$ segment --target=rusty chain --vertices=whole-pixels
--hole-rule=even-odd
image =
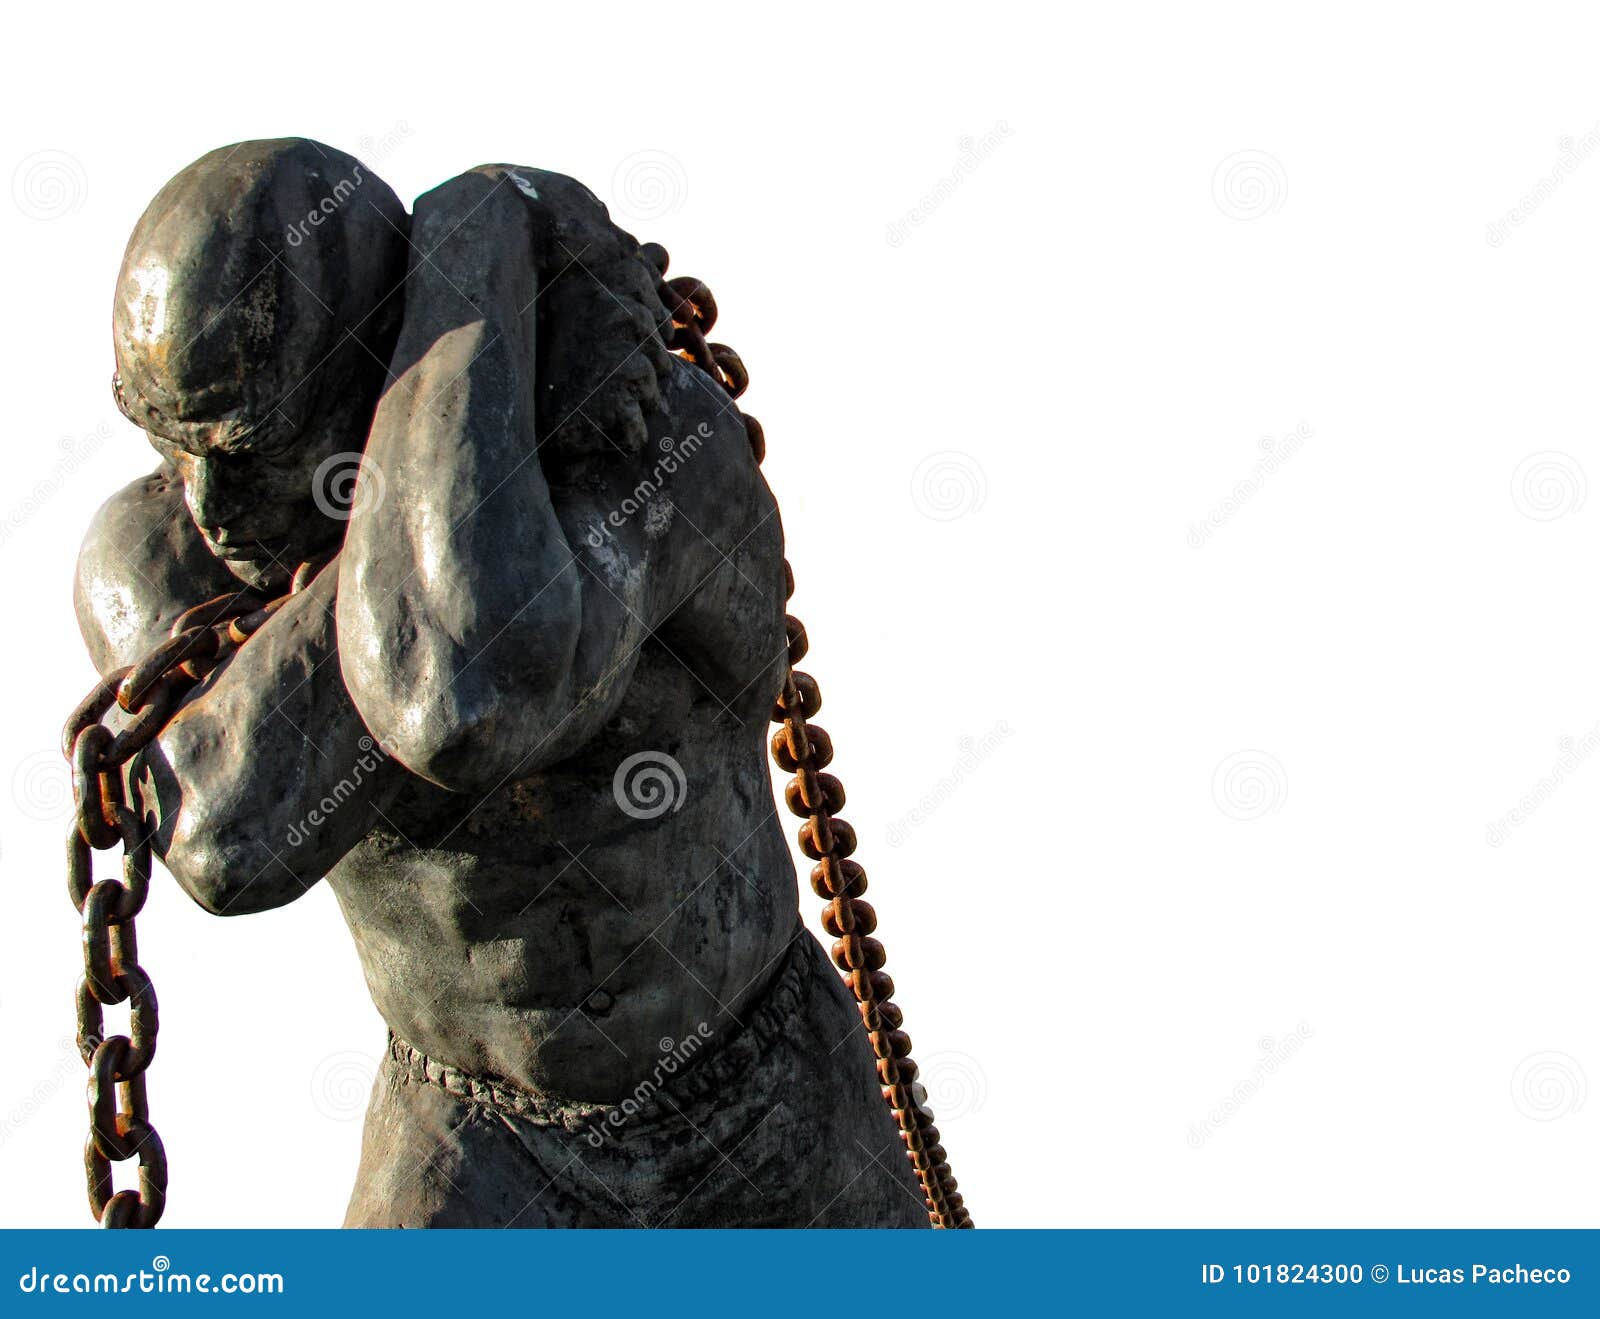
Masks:
[[[163,1144],[149,1117],[145,1075],[155,1053],[160,1018],[153,983],[138,961],[135,921],[148,896],[152,862],[151,830],[128,803],[123,768],[166,728],[184,696],[325,567],[332,555],[300,565],[288,593],[269,602],[244,589],[221,595],[179,614],[166,639],[139,662],[108,673],[74,710],[63,731],[63,753],[72,765],[75,817],[68,839],[68,892],[83,921],[84,975],[77,988],[77,1045],[89,1071],[90,1132],[83,1152],[91,1213],[106,1228],[153,1228],[167,1200],[167,1164]],[[772,712],[774,760],[791,778],[784,803],[802,821],[800,848],[813,863],[811,886],[827,903],[821,919],[833,942],[832,957],[855,996],[875,1059],[878,1079],[923,1192],[931,1223],[940,1228],[972,1228],[931,1112],[915,1094],[917,1070],[881,942],[871,937],[877,914],[861,897],[868,885],[864,868],[850,858],[858,841],[851,825],[836,816],[846,800],[840,779],[824,772],[834,754],[828,733],[807,722],[822,706],[816,679],[794,667],[808,652],[804,626],[786,615],[788,662],[783,687]],[[718,317],[715,300],[703,282],[686,276],[667,280],[668,253],[655,243],[640,249],[659,274],[658,293],[672,320],[667,346],[712,376],[734,400],[748,387],[749,375],[733,348],[704,339]],[[92,851],[123,848],[122,879],[93,880]],[[130,1002],[130,1034],[104,1035],[104,1007]],[[138,1189],[113,1190],[112,1163],[138,1159]],[[740,412],[756,462],[765,457],[764,432],[755,417]],[[118,732],[103,723],[114,704],[130,717]],[[794,593],[793,573],[785,560],[786,600]]]
[[[874,1055],[882,1094],[892,1112],[909,1159],[920,1180],[931,1222],[939,1228],[969,1228],[974,1225],[959,1193],[930,1110],[918,1099],[911,1038],[903,1029],[903,1012],[892,1000],[895,985],[887,972],[884,946],[871,936],[878,922],[874,909],[860,898],[867,888],[866,870],[851,858],[857,843],[855,830],[837,815],[846,797],[840,779],[824,772],[834,756],[831,739],[821,727],[807,723],[821,708],[820,690],[814,677],[795,668],[808,651],[805,627],[792,615],[785,617],[789,660],[783,686],[770,718],[778,727],[770,743],[773,760],[792,777],[784,792],[786,807],[804,821],[798,834],[801,851],[815,863],[810,875],[813,891],[828,902],[822,913],[823,928],[833,937],[832,956],[856,998]],[[736,352],[725,344],[707,342],[705,336],[717,319],[716,303],[705,283],[690,277],[665,278],[670,256],[659,244],[646,243],[640,252],[659,274],[658,294],[672,320],[667,346],[712,376],[733,400],[742,396],[750,376]],[[765,457],[764,432],[754,417],[740,412],[756,463]],[[786,600],[794,591],[793,571],[785,560]]]
[[[148,896],[152,863],[152,830],[130,803],[123,768],[164,730],[188,691],[260,628],[291,595],[307,586],[332,555],[302,565],[295,573],[290,592],[269,603],[241,588],[184,611],[173,623],[168,637],[138,663],[108,673],[74,710],[63,731],[63,751],[72,767],[75,818],[67,839],[68,889],[83,922],[84,975],[77,988],[77,1046],[89,1071],[90,1132],[84,1148],[88,1198],[93,1217],[107,1228],[152,1228],[160,1218],[166,1201],[167,1165],[164,1146],[149,1117],[145,1075],[155,1053],[160,1018],[153,983],[138,961],[135,921]],[[92,853],[121,843],[122,879],[94,880]],[[104,1007],[128,1001],[130,1005],[129,1034],[104,1035]],[[114,1190],[112,1163],[138,1160],[138,1189]],[[104,721],[114,705],[129,717],[115,733]]]

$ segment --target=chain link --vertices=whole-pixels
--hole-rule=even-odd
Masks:
[[[152,830],[125,799],[124,767],[168,725],[185,694],[240,645],[331,559],[331,555],[300,565],[288,594],[268,604],[244,589],[222,595],[185,611],[175,620],[168,637],[139,662],[105,675],[73,712],[64,728],[62,750],[72,767],[75,816],[67,841],[68,891],[82,921],[84,973],[76,992],[76,1044],[89,1071],[88,1096],[90,1131],[83,1150],[88,1198],[93,1217],[106,1228],[151,1228],[163,1216],[169,1175],[164,1146],[149,1117],[145,1076],[155,1054],[160,1014],[152,980],[138,961],[135,919],[147,900],[152,868]],[[94,880],[93,851],[122,848],[122,878]],[[129,1002],[129,1034],[104,1035],[104,1007]],[[137,1189],[114,1190],[112,1164],[137,1159]],[[114,705],[129,717],[115,733],[104,721]]]
[[[83,921],[84,975],[77,988],[77,1045],[89,1070],[90,1133],[84,1151],[88,1201],[95,1219],[107,1228],[151,1228],[165,1208],[168,1174],[164,1145],[149,1118],[145,1075],[154,1057],[160,1018],[152,980],[138,961],[135,919],[147,899],[151,872],[151,832],[124,800],[123,767],[167,726],[185,694],[254,633],[328,562],[327,557],[299,566],[289,593],[268,603],[245,589],[221,595],[179,614],[168,638],[139,662],[109,674],[86,696],[66,723],[62,749],[73,770],[75,819],[68,838],[68,892]],[[816,679],[794,667],[808,652],[805,628],[793,615],[786,616],[788,663],[782,691],[771,713],[773,761],[793,777],[784,790],[785,805],[801,820],[800,850],[815,863],[810,876],[814,893],[827,901],[821,921],[834,940],[831,956],[857,999],[882,1091],[921,1186],[931,1223],[940,1228],[972,1228],[932,1115],[917,1093],[917,1070],[881,942],[873,938],[877,915],[865,900],[866,872],[852,857],[857,841],[854,829],[838,815],[846,796],[839,778],[824,772],[834,753],[826,730],[807,722],[822,708]],[[659,274],[658,293],[671,318],[668,347],[709,374],[735,400],[749,385],[749,373],[733,348],[704,338],[718,317],[714,297],[703,282],[689,277],[665,278],[670,257],[657,243],[640,249]],[[94,881],[92,852],[122,846],[122,879]],[[129,1001],[129,1035],[103,1036],[103,1007]],[[138,1160],[138,1190],[113,1190],[112,1162]],[[756,463],[765,457],[764,430],[754,417],[740,412]],[[102,722],[114,703],[131,717],[117,733]],[[794,593],[793,573],[785,561],[786,599]]]
[[[833,758],[832,742],[825,730],[808,722],[822,708],[820,689],[814,677],[795,668],[808,651],[805,627],[792,615],[785,617],[789,662],[782,690],[770,716],[778,728],[770,742],[773,760],[792,777],[783,794],[787,808],[803,821],[798,834],[801,851],[815,863],[810,875],[813,891],[827,902],[822,914],[823,927],[834,939],[831,956],[856,998],[874,1057],[882,1095],[892,1111],[909,1159],[920,1180],[931,1223],[940,1229],[973,1227],[921,1088],[901,1010],[892,1000],[894,982],[887,973],[885,947],[871,936],[877,925],[876,912],[861,897],[867,887],[866,871],[851,858],[858,844],[855,830],[838,815],[846,800],[840,779],[824,771]],[[640,252],[659,274],[658,293],[672,320],[667,346],[712,376],[734,400],[744,393],[750,377],[737,353],[727,346],[705,340],[717,317],[716,303],[704,282],[688,277],[665,279],[670,257],[659,244],[646,243]],[[741,413],[756,463],[765,457],[764,431],[754,417]],[[794,591],[793,571],[785,560],[786,600]]]

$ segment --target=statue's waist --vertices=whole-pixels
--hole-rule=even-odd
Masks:
[[[833,975],[812,935],[799,927],[767,970],[765,987],[737,1011],[720,1013],[715,1021],[702,1021],[678,1038],[660,1038],[653,1057],[641,1060],[630,1092],[617,1101],[600,1102],[554,1093],[497,1076],[481,1075],[435,1060],[390,1031],[386,1070],[397,1083],[433,1085],[458,1098],[537,1125],[558,1125],[573,1131],[604,1131],[625,1121],[631,1131],[648,1127],[655,1121],[681,1115],[684,1107],[732,1086],[772,1048],[819,996],[815,994],[817,977]]]

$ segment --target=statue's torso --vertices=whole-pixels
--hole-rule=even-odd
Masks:
[[[795,927],[795,877],[762,762],[762,731],[734,722],[707,699],[693,700],[691,679],[667,653],[649,647],[618,717],[580,756],[528,779],[506,783],[481,800],[444,791],[410,775],[380,824],[329,875],[354,935],[374,1001],[397,1036],[441,1062],[562,1097],[607,1101],[626,1095],[661,1055],[663,1042],[735,1027],[742,1005],[760,992]],[[684,777],[662,770],[667,798],[629,802],[634,810],[663,810],[655,819],[634,818],[619,803],[615,772],[631,755],[669,753]]]
[[[564,1098],[609,1101],[628,1093],[661,1054],[662,1041],[735,1026],[741,1005],[761,991],[798,919],[795,877],[765,764],[766,719],[746,699],[736,712],[724,705],[686,665],[654,640],[646,642],[626,697],[606,727],[575,756],[531,777],[505,782],[484,796],[449,792],[407,772],[376,825],[328,874],[354,937],[374,1002],[398,1037],[443,1063]],[[182,609],[239,584],[199,545],[177,484],[159,473],[131,484],[103,509],[80,564],[78,608],[95,662],[105,672],[154,646]],[[675,804],[652,816],[653,800],[615,778],[624,761],[642,753],[647,769],[668,755],[680,769],[660,771]],[[290,829],[311,830],[330,802],[298,799],[269,803]],[[374,760],[352,763],[347,779],[372,771]]]

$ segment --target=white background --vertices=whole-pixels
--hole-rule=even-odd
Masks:
[[[583,178],[625,226],[710,282],[755,382],[743,403],[765,423],[805,620],[894,973],[967,1204],[981,1225],[1598,1226],[1600,1003],[1595,938],[1600,911],[1600,612],[1600,415],[1600,141],[1599,20],[1582,6],[1339,6],[1318,19],[1277,6],[1035,7],[809,6],[784,20],[743,9],[612,5],[585,21],[463,5],[267,11],[191,6],[92,17],[60,4],[13,12],[3,126],[7,458],[0,551],[8,624],[0,651],[0,1039],[0,1222],[82,1224],[82,1068],[69,1047],[78,932],[61,877],[68,794],[57,729],[93,676],[69,608],[73,556],[94,507],[154,458],[110,400],[109,299],[126,234],[161,183],[207,149],[243,138],[305,134],[357,153],[407,198],[486,160],[536,164]],[[162,879],[139,928],[164,1022],[150,1099],[172,1161],[169,1225],[337,1225],[354,1171],[366,1085],[384,1037],[330,894],[232,921],[207,917]]]

